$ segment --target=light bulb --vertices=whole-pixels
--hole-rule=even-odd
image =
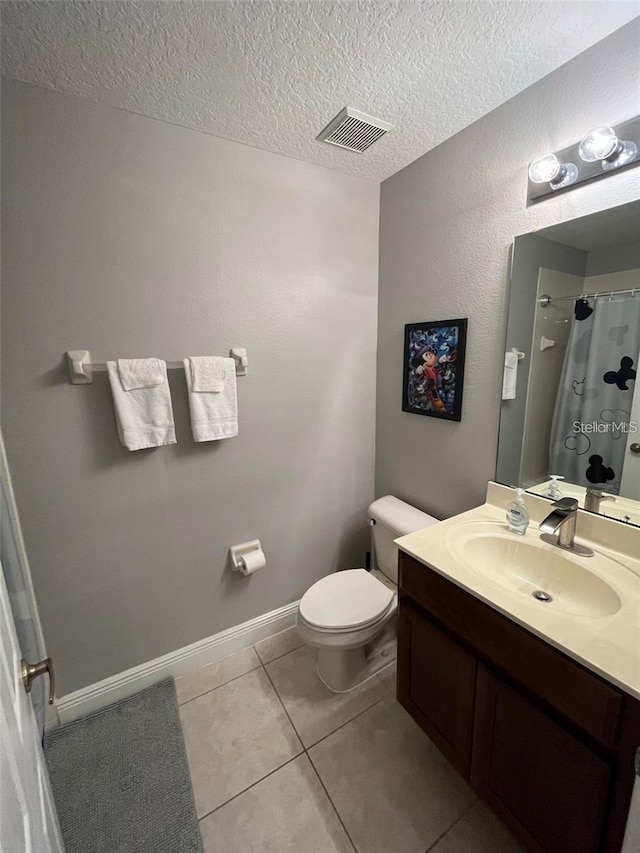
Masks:
[[[557,158],[554,154],[547,154],[535,160],[530,164],[528,173],[531,181],[535,183],[546,183],[552,181],[560,173],[561,165]]]
[[[579,155],[585,162],[596,162],[601,161],[603,170],[612,170],[635,160],[637,153],[637,146],[632,142],[619,140],[614,130],[609,126],[601,126],[592,130],[584,136],[579,145]]]
[[[619,146],[619,142],[615,133],[611,127],[605,125],[594,129],[584,136],[579,145],[579,154],[582,159],[587,162],[595,162],[605,159],[615,153]]]
[[[571,163],[561,163],[554,154],[547,154],[537,159],[530,164],[528,173],[530,180],[534,183],[549,183],[552,189],[559,189],[574,183],[578,175],[577,167]]]

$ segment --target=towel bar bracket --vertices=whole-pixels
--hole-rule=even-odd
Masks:
[[[230,356],[234,359],[236,366],[236,376],[243,376],[247,375],[248,369],[248,360],[246,350],[244,347],[235,347],[230,350]]]
[[[93,383],[93,373],[107,371],[107,363],[92,363],[90,350],[74,350],[66,352],[70,383],[76,385]],[[237,347],[230,350],[230,357],[234,359],[237,376],[246,376],[248,371],[248,360],[245,348]],[[166,362],[167,369],[184,369],[183,361]]]
[[[94,365],[91,364],[91,356],[89,351],[83,350],[69,351],[66,353],[70,379],[71,384],[91,384],[93,381],[93,371]]]

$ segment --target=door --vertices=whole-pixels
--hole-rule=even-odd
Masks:
[[[513,831],[525,841],[527,849],[539,853],[595,853],[600,852],[608,798],[613,776],[611,767],[546,713],[483,666],[478,665],[471,784]]]
[[[635,431],[630,431],[626,440],[626,446],[620,490],[622,496],[635,500],[640,500],[640,384],[633,382],[634,392],[630,417],[630,423]]]
[[[0,853],[62,853],[63,849],[34,711],[22,681],[21,668],[22,655],[19,648],[3,572],[0,566]]]
[[[402,652],[398,659],[398,698],[400,702],[454,766],[468,779],[470,766],[475,687],[476,661],[463,647],[403,600],[400,607],[398,644]]]

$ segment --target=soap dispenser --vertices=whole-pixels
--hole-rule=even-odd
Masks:
[[[554,500],[561,499],[562,495],[559,485],[559,481],[564,480],[564,476],[555,474],[551,474],[550,477],[551,481],[546,490],[542,493],[544,497]]]
[[[529,522],[529,514],[524,501],[524,489],[517,488],[515,500],[509,505],[506,515],[507,525],[508,529],[521,535],[525,535]]]

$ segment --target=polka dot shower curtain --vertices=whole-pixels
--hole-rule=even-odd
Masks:
[[[555,407],[550,446],[550,473],[563,475],[568,482],[619,495],[627,437],[632,426],[630,419],[640,347],[640,292],[636,295],[607,295],[577,300]]]

